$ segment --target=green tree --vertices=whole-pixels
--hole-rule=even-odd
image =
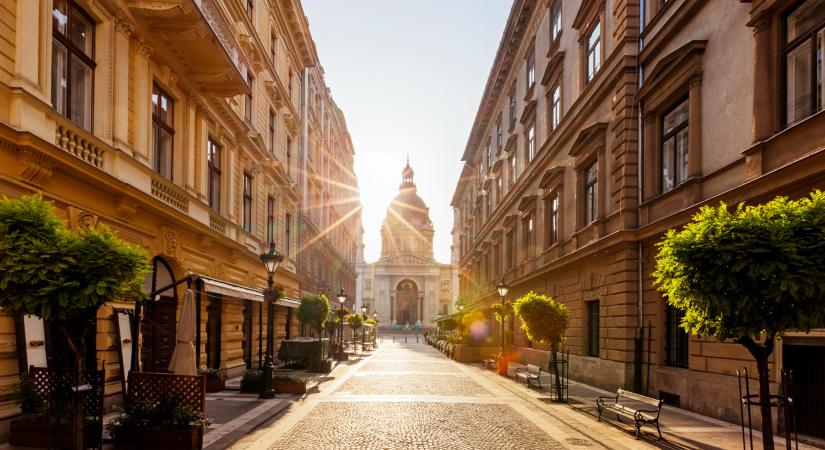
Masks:
[[[0,202],[0,307],[8,315],[34,315],[55,325],[64,337],[74,357],[76,369],[76,383],[81,386],[85,381],[85,331],[95,320],[98,309],[105,303],[112,300],[142,300],[145,296],[141,286],[149,267],[144,251],[119,239],[114,232],[104,226],[82,230],[78,233],[71,233],[64,223],[55,216],[51,203],[44,200],[39,193],[17,199],[3,198]],[[83,423],[82,404],[75,402],[73,419],[75,448],[83,448]]]
[[[317,332],[319,345],[318,359],[316,363],[319,370],[322,368],[322,361],[324,357],[322,349],[322,333],[330,311],[330,305],[326,296],[322,295],[304,295],[301,299],[297,313],[299,320]]]
[[[358,313],[351,313],[345,316],[345,321],[351,328],[353,332],[353,345],[355,345],[357,335],[356,331],[362,328],[364,323],[364,319],[362,315]]]
[[[806,332],[825,323],[825,194],[816,190],[809,197],[794,201],[779,197],[763,205],[744,207],[741,203],[733,212],[725,205],[702,208],[682,230],[670,230],[660,243],[656,260],[655,283],[670,305],[685,312],[681,325],[688,333],[713,336],[720,340],[731,339],[745,347],[755,359],[758,372],[760,404],[766,405],[770,395],[768,360],[774,349],[775,338],[785,331],[794,330]],[[764,405],[761,410],[764,449],[773,449],[771,408]]]
[[[327,335],[330,339],[330,343],[328,353],[328,357],[331,358],[335,349],[335,345],[332,343],[337,341],[337,338],[333,338],[338,334],[338,329],[339,319],[335,311],[330,310],[327,319],[324,323],[324,327]]]
[[[551,369],[555,376],[556,400],[562,401],[562,389],[557,356],[559,345],[563,342],[565,332],[569,325],[570,315],[567,307],[548,296],[537,294],[531,291],[517,300],[514,305],[515,314],[520,318],[522,328],[529,339],[538,342],[549,342],[551,349]]]

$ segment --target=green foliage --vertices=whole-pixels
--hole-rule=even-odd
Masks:
[[[491,308],[492,313],[497,321],[500,322],[504,319],[508,318],[513,312],[513,305],[510,303],[500,304],[502,303],[495,303]]]
[[[328,318],[330,307],[327,297],[323,295],[306,295],[302,297],[297,313],[300,321],[310,326],[320,334],[324,328],[324,323]]]
[[[286,375],[276,375],[272,377],[274,383],[291,385],[298,384],[305,384],[308,380],[305,378],[288,376]]]
[[[378,322],[374,319],[370,318],[366,320],[365,323],[371,325],[376,326]]]
[[[337,331],[339,322],[339,317],[334,313],[328,315],[328,317],[324,324],[324,327],[327,333],[330,335],[334,334]]]
[[[353,330],[357,330],[363,327],[364,320],[361,314],[356,313],[352,313],[345,316],[345,321]]]
[[[780,197],[763,205],[745,207],[741,204],[732,212],[724,205],[702,208],[682,230],[670,230],[658,245],[657,268],[654,273],[656,285],[671,305],[686,312],[681,325],[688,333],[714,336],[721,340],[727,338],[758,338],[763,334],[770,339],[787,330],[807,331],[825,324],[825,194],[816,190],[807,198],[795,201]]]
[[[549,296],[541,295],[531,291],[517,300],[514,305],[515,314],[521,319],[521,326],[529,339],[538,342],[549,342],[554,348],[563,341],[565,332],[570,323],[570,314],[566,307]]]
[[[171,397],[159,402],[142,401],[128,406],[124,411],[120,411],[116,418],[105,426],[110,434],[116,438],[119,430],[125,427],[149,430],[164,430],[187,429],[199,427],[206,428],[213,422],[204,414],[183,403],[176,397]]]
[[[458,326],[458,322],[453,318],[448,318],[439,322],[439,325],[443,331],[451,331],[455,330]]]
[[[206,366],[200,366],[198,369],[198,375],[203,375],[209,378],[225,379],[226,376],[223,370],[216,368],[210,368]]]
[[[113,299],[130,300],[143,300],[142,282],[149,269],[146,254],[139,248],[124,242],[105,226],[73,233],[53,213],[51,203],[44,200],[41,195],[37,194],[17,199],[0,199],[0,304],[6,314],[30,314],[55,323],[67,325],[87,322],[93,318],[101,305]]]

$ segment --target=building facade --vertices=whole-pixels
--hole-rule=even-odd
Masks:
[[[125,373],[132,369],[166,371],[175,339],[176,323],[185,290],[191,288],[198,304],[197,363],[218,369],[233,377],[260,364],[266,335],[262,292],[268,277],[259,256],[272,241],[285,257],[274,278],[283,295],[276,305],[276,344],[300,333],[293,311],[302,292],[297,271],[300,248],[298,229],[302,195],[299,176],[306,118],[305,69],[319,63],[305,16],[298,0],[183,0],[176,2],[105,0],[10,0],[0,4],[0,192],[11,198],[41,191],[73,229],[106,224],[123,239],[147,250],[154,269],[145,286],[154,296],[141,308],[114,301],[99,311],[90,366],[105,370],[107,402],[119,402]],[[38,319],[1,316],[0,321],[0,435],[20,409],[10,396],[19,374],[30,365],[60,366],[65,343]],[[348,140],[336,150],[351,161],[352,147]],[[335,122],[343,125],[343,115],[336,109]],[[357,187],[351,170],[346,182]]]
[[[680,317],[651,285],[657,243],[668,229],[682,226],[701,205],[758,203],[782,194],[797,198],[823,186],[825,135],[822,108],[821,59],[814,41],[825,35],[825,2],[757,0],[744,2],[677,0],[515,0],[463,157],[464,167],[452,200],[455,216],[453,250],[460,269],[461,296],[482,311],[498,300],[493,287],[502,276],[511,286],[509,298],[515,299],[531,290],[553,296],[566,305],[572,314],[566,342],[571,352],[570,377],[608,389],[624,386],[712,416],[739,421],[736,368],[756,368],[746,349],[736,344],[685,334],[678,326]],[[816,369],[824,364],[822,331],[787,335],[773,356],[771,379],[776,382],[781,368],[791,368],[808,382],[816,384]],[[546,347],[527,341],[516,320],[512,342],[523,360],[541,362],[547,359]],[[801,426],[799,431],[820,436],[825,426]]]
[[[324,294],[337,306],[336,295],[342,288],[345,293],[354,293],[356,286],[356,257],[362,241],[361,208],[357,179],[354,173],[354,150],[343,113],[335,103],[325,82],[323,68],[319,64],[305,69],[304,80],[305,97],[303,131],[303,149],[300,162],[301,196],[298,265],[298,276],[302,293]],[[346,305],[350,309],[354,302],[354,295],[349,295]]]
[[[399,188],[399,193],[390,203],[381,229],[382,245],[380,259],[373,263],[358,263],[358,284],[356,298],[356,310],[360,311],[361,306],[365,306],[369,314],[378,313],[379,326],[406,329],[429,328],[439,315],[450,314],[456,299],[458,284],[458,271],[455,265],[438,263],[433,256],[433,244],[434,228],[429,216],[429,209],[417,193],[413,170],[408,162],[402,172],[402,182]]]

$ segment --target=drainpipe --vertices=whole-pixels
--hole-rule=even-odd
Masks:
[[[298,171],[296,182],[300,190],[300,198],[296,214],[295,228],[296,232],[296,254],[295,258],[296,270],[296,274],[302,273],[300,261],[297,252],[302,246],[304,211],[304,207],[308,204],[307,197],[307,179],[306,175],[307,171],[308,139],[308,94],[310,74],[310,68],[315,66],[308,66],[303,68],[302,73],[302,81],[300,101],[301,126],[300,145],[296,146],[298,150],[298,161],[300,168]]]
[[[634,341],[634,391],[641,393],[642,389],[642,378],[644,331],[644,307],[643,303],[644,285],[644,273],[642,256],[643,248],[641,239],[637,242],[638,280],[638,288],[637,311],[638,315],[636,331]],[[636,102],[637,116],[637,158],[639,162],[637,171],[638,175],[637,182],[637,215],[643,199],[644,161],[643,150],[644,146],[643,137],[643,118],[641,102]],[[644,47],[643,36],[646,12],[643,0],[640,4],[640,14],[639,35],[637,51],[637,88],[641,86],[644,80],[644,74],[638,58]]]

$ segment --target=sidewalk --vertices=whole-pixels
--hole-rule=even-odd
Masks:
[[[654,426],[643,426],[640,441],[658,448],[675,449],[733,449],[742,448],[742,433],[740,425],[735,424],[664,404],[660,418],[660,424],[663,440],[659,440]],[[469,365],[512,392],[530,401],[550,413],[556,415],[567,415],[569,420],[580,422],[582,426],[596,428],[605,424],[632,437],[635,433],[634,427],[626,420],[619,422],[614,414],[604,413],[601,423],[597,421],[598,415],[596,400],[599,396],[614,396],[615,392],[611,393],[595,387],[571,380],[569,382],[569,404],[550,403],[550,392],[544,390],[529,388],[515,381],[515,368],[524,366],[516,363],[510,363],[507,378],[499,376],[496,372],[485,368],[480,364]],[[755,430],[753,436],[755,449],[761,448],[761,433]],[[775,437],[776,449],[785,449],[784,437]],[[542,373],[541,384],[551,385],[550,375]],[[800,440],[799,449],[814,450],[819,448],[804,443]]]

